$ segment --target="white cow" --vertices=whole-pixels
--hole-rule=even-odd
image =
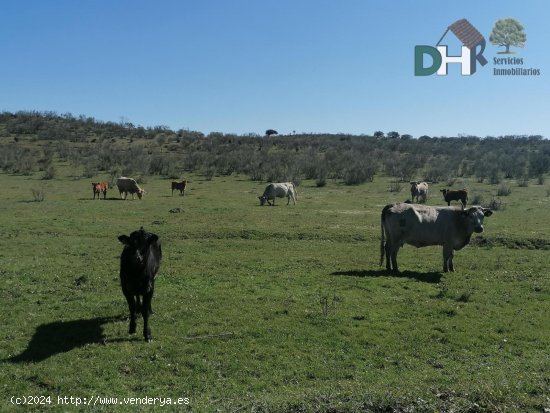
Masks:
[[[124,192],[124,199],[128,198],[127,197],[128,193],[132,194],[132,199],[135,199],[134,194],[138,193],[137,194],[140,200],[145,192],[145,191],[139,187],[139,186],[133,178],[121,177],[117,179],[116,184],[119,190],[121,199]]]
[[[287,205],[289,205],[291,198],[294,205],[296,204],[297,194],[294,183],[290,182],[286,182],[284,183],[271,183],[266,187],[262,196],[258,197],[260,201],[261,206],[265,205],[266,201],[271,206],[275,206],[275,198],[281,198],[288,197]],[[273,203],[270,202],[272,199]]]
[[[443,245],[443,272],[454,271],[453,260],[454,251],[461,249],[469,243],[471,236],[474,232],[479,233],[483,232],[484,217],[492,215],[492,210],[478,206],[474,206],[466,210],[462,210],[448,207],[434,207],[422,205],[413,205],[405,203],[387,205],[382,209],[381,222],[380,266],[384,260],[384,252],[386,257],[386,267],[388,271],[398,272],[397,255],[399,250],[405,243],[417,247]]]
[[[428,193],[428,184],[425,182],[419,182],[413,181],[415,182],[410,182],[411,186],[411,198],[414,203],[414,198],[416,197],[417,202],[421,202],[425,203],[427,199]]]

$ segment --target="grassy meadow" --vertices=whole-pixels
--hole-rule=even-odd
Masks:
[[[442,247],[416,248],[407,245],[399,252],[400,275],[387,275],[379,265],[380,211],[385,204],[410,198],[408,183],[398,192],[389,192],[390,179],[376,175],[374,182],[351,187],[331,180],[319,189],[312,180],[300,182],[297,206],[278,198],[276,207],[259,206],[258,198],[266,184],[240,175],[204,177],[190,174],[186,196],[171,195],[169,180],[151,176],[141,185],[147,192],[142,200],[119,200],[118,190],[110,190],[106,200],[92,200],[91,181],[109,178],[104,174],[92,179],[76,179],[68,163],[57,162],[55,179],[0,173],[0,294],[3,310],[0,314],[0,411],[19,411],[300,412],[540,412],[550,409],[550,189],[532,182],[526,188],[509,181],[512,193],[501,198],[501,208],[485,221],[485,233],[473,235],[471,244],[455,254],[456,273],[442,274]],[[151,322],[153,342],[148,345],[141,336],[141,320],[136,336],[128,336],[127,307],[117,279],[121,246],[116,237],[142,227],[160,236],[164,255],[156,285]],[[188,405],[120,405],[124,397],[188,398]],[[117,406],[98,404],[91,406],[58,405],[58,397],[118,398]],[[500,186],[459,179],[454,188],[465,186],[489,202]],[[15,405],[9,401],[12,396],[52,396],[50,405]],[[443,205],[439,184],[432,184],[429,205]],[[43,189],[44,201],[35,201],[31,189]]]

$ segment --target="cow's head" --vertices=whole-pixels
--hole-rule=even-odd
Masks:
[[[259,196],[258,199],[260,200],[260,204],[261,206],[265,205],[266,202],[268,198],[266,197],[268,196]]]
[[[133,259],[136,263],[140,265],[144,265],[145,263],[147,251],[150,245],[158,241],[158,237],[156,234],[150,233],[146,231],[141,226],[140,230],[132,232],[130,236],[122,235],[118,237],[119,241],[129,250]]]
[[[460,212],[467,217],[468,233],[474,232],[479,233],[483,232],[484,228],[483,226],[484,218],[492,215],[493,211],[488,208],[483,208],[479,206],[475,206]]]
[[[142,189],[141,189],[137,191],[138,198],[141,199],[142,199],[142,197],[145,193],[146,192]]]
[[[439,191],[443,193],[444,196],[449,190],[447,189],[442,189]]]

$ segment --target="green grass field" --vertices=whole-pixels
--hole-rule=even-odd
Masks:
[[[101,412],[121,411],[266,412],[527,412],[541,412],[550,407],[550,199],[546,185],[519,187],[511,181],[512,195],[501,198],[505,207],[486,220],[485,231],[455,256],[456,273],[441,274],[441,246],[419,249],[407,246],[398,254],[402,275],[387,275],[379,266],[380,211],[385,204],[409,198],[408,185],[399,193],[388,192],[389,180],[376,175],[374,183],[350,187],[331,181],[321,189],[309,180],[300,183],[296,207],[278,199],[276,207],[260,207],[257,199],[266,184],[250,181],[244,176],[216,177],[210,181],[191,175],[186,196],[171,196],[169,179],[150,178],[142,186],[147,192],[143,200],[119,200],[118,191],[110,190],[107,200],[92,200],[91,180],[72,178],[68,165],[58,164],[56,179],[44,181],[38,176],[0,175],[0,296],[2,301],[0,347],[0,411],[43,410]],[[122,247],[116,237],[142,227],[160,236],[164,255],[156,285],[151,322],[153,342],[147,345],[140,334],[129,336],[126,304],[118,282],[119,257]],[[189,398],[186,405],[102,405],[94,398],[118,398],[117,404],[130,397]],[[456,183],[489,200],[498,187],[470,181]],[[43,405],[12,405],[11,396],[50,396]],[[95,406],[59,405],[58,396],[94,400]],[[429,204],[443,205],[439,185],[433,184]],[[44,202],[33,201],[32,188],[44,189]]]

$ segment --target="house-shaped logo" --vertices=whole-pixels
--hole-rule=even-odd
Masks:
[[[461,65],[461,75],[473,75],[476,71],[476,65],[478,61],[483,67],[487,62],[483,55],[486,45],[486,41],[483,35],[466,19],[461,19],[450,25],[444,33],[435,47],[424,45],[419,45],[415,46],[415,76],[428,76],[437,73],[437,75],[444,76],[448,74],[448,64],[456,63]],[[448,56],[448,45],[439,45],[443,39],[450,30],[462,44],[460,56]],[[432,64],[426,68],[424,65],[424,55],[429,55],[432,59]]]

